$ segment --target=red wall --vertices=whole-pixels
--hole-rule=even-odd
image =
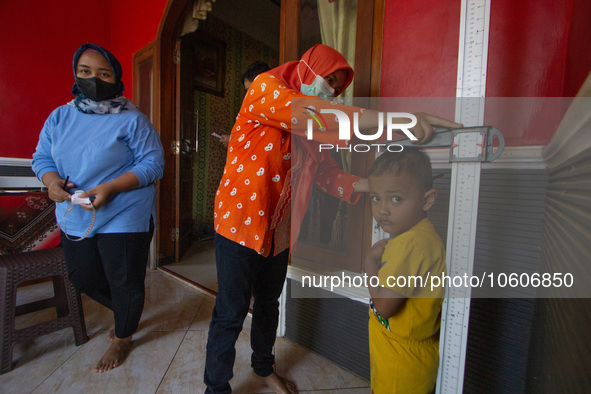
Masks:
[[[564,90],[564,96],[574,96],[591,71],[591,1],[585,0],[576,0],[572,8],[572,15],[568,30],[568,36],[566,66],[566,74]]]
[[[543,8],[537,0],[519,1],[504,0],[493,2],[491,9],[490,35],[487,78],[487,97],[559,97],[564,95],[564,85],[566,74],[565,62],[567,53],[568,34],[572,5],[572,1],[546,1]],[[505,134],[507,145],[546,145],[552,138],[564,113],[564,108],[560,106],[533,105],[530,99],[517,100],[513,99],[506,99],[506,104],[487,112],[488,124],[494,123]]]
[[[168,0],[127,0],[125,1],[113,1],[110,18],[111,20],[111,47],[115,53],[121,54],[118,58],[122,65],[123,69],[123,78],[126,88],[126,97],[132,99],[133,54],[155,39],[156,39],[160,22]]]
[[[591,70],[591,4],[586,0],[552,0],[541,2],[537,0],[496,0],[491,3],[490,29],[486,97],[573,97]],[[386,1],[382,78],[382,96],[393,97],[455,97],[460,13],[460,0],[414,0],[411,2]],[[532,100],[520,100],[511,99],[504,103],[494,99],[496,108],[490,107],[484,123],[496,125],[505,134],[507,145],[546,145],[552,138],[562,114],[562,110],[546,111],[548,103],[539,104],[545,110],[531,113]],[[504,115],[501,108],[517,104],[523,108],[513,110],[510,117]]]
[[[412,1],[386,1],[384,31],[384,41],[382,59],[382,72],[381,95],[385,97],[455,97],[460,14],[460,0],[414,0]]]
[[[5,35],[0,42],[0,93],[0,157],[31,158],[36,146],[40,130],[51,111],[72,99],[71,88],[74,81],[71,63],[74,51],[83,43],[92,42],[109,49],[120,61],[124,70],[123,81],[126,87],[126,96],[132,98],[132,54],[156,38],[160,20],[167,0],[149,0],[103,1],[100,6],[89,9],[81,6],[78,0],[52,2],[36,2],[34,6],[25,1],[0,1],[0,24]]]
[[[70,89],[73,82],[71,61],[74,50],[84,42],[93,42],[106,47],[117,56],[123,66],[127,97],[132,98],[132,54],[155,39],[167,0],[146,0],[106,1],[89,11],[74,0],[63,0],[58,2],[39,2],[32,6],[28,2],[0,1],[0,24],[5,35],[0,42],[0,156],[30,158],[35,148],[40,130],[46,118],[53,109],[71,99]],[[591,5],[588,0],[550,0],[542,2],[535,0],[496,0],[492,2],[490,36],[487,96],[535,97],[573,96],[591,69],[591,24],[589,20]],[[410,1],[386,1],[382,75],[382,96],[455,97],[460,0],[414,0]],[[551,127],[541,129],[530,127],[507,136],[510,145],[546,145],[555,130]]]
[[[91,11],[79,6],[77,2],[39,2],[32,6],[28,1],[1,1],[0,6],[0,24],[4,35],[0,42],[0,109],[0,132],[2,136],[0,147],[0,156],[30,158],[36,146],[39,133],[47,116],[54,108],[72,99],[71,88],[73,83],[72,56],[77,47],[89,40],[108,47],[110,40],[108,28],[109,24],[109,7],[93,7]]]

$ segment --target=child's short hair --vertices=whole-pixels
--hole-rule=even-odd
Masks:
[[[260,74],[269,70],[270,70],[270,66],[266,63],[261,61],[256,61],[250,65],[241,76],[241,80],[242,84],[247,79],[252,82],[253,82],[256,77]]]
[[[411,176],[424,191],[432,189],[433,184],[432,169],[430,160],[427,154],[419,149],[414,147],[404,147],[404,150],[400,152],[384,152],[377,158],[371,167],[369,172],[369,176],[373,175],[378,176],[388,172],[392,172],[398,175],[405,173]]]

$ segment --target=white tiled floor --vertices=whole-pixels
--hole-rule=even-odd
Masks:
[[[178,263],[166,265],[165,269],[189,281],[203,289],[216,293],[218,288],[217,277],[215,262],[215,251],[213,239],[195,241],[182,257]]]
[[[160,271],[148,271],[146,282],[147,290],[145,308],[132,351],[122,366],[103,374],[94,374],[92,370],[96,362],[107,348],[106,334],[113,324],[112,315],[110,311],[84,296],[83,301],[88,334],[91,338],[89,342],[79,347],[75,346],[71,329],[67,329],[16,345],[14,349],[13,370],[0,376],[0,393],[7,393],[166,393],[202,393],[205,388],[202,382],[208,325],[215,300]],[[284,338],[278,338],[276,344],[276,368],[278,373],[296,382],[300,392],[317,393],[369,393],[369,385],[367,381],[329,362],[322,357]],[[231,383],[235,393],[259,392],[270,392],[251,377],[249,340],[250,318],[248,318],[237,343],[237,358]],[[37,294],[51,294],[51,284],[45,283],[19,289],[19,300],[40,298]],[[48,310],[35,315],[19,318],[18,326],[26,326],[33,320],[50,317],[55,313]]]

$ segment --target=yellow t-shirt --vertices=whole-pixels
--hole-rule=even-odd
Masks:
[[[381,325],[370,308],[369,334],[372,388],[374,394],[389,393],[413,393],[430,392],[433,388],[436,380],[438,364],[438,334],[440,326],[440,315],[444,290],[441,286],[431,290],[431,276],[440,276],[445,270],[445,249],[441,240],[429,219],[425,218],[406,232],[390,240],[386,245],[382,258],[382,266],[378,274],[380,284],[408,297],[399,311],[388,319],[389,329]]]
[[[431,291],[431,276],[440,276],[445,270],[445,249],[439,236],[428,218],[424,218],[418,223],[406,232],[399,235],[388,242],[382,256],[382,266],[378,274],[380,285],[390,288],[408,298],[399,312],[388,319],[391,331],[402,337],[420,340],[428,338],[438,332],[440,321],[440,314],[444,289],[440,287],[435,288]]]

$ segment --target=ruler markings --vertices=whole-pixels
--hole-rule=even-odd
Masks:
[[[467,126],[476,126],[484,123],[484,98],[486,82],[486,68],[488,41],[488,25],[490,6],[489,0],[462,0],[462,11],[460,29],[460,44],[458,62],[456,120]],[[479,162],[452,162],[449,217],[448,224],[447,261],[448,273],[449,277],[468,275],[472,275],[481,166]],[[440,365],[437,386],[437,393],[462,393],[463,387],[470,305],[470,288],[448,288],[442,311],[440,353]],[[481,137],[474,133],[466,133],[458,136],[458,146],[452,148],[455,157],[475,157],[481,149],[477,145]]]

